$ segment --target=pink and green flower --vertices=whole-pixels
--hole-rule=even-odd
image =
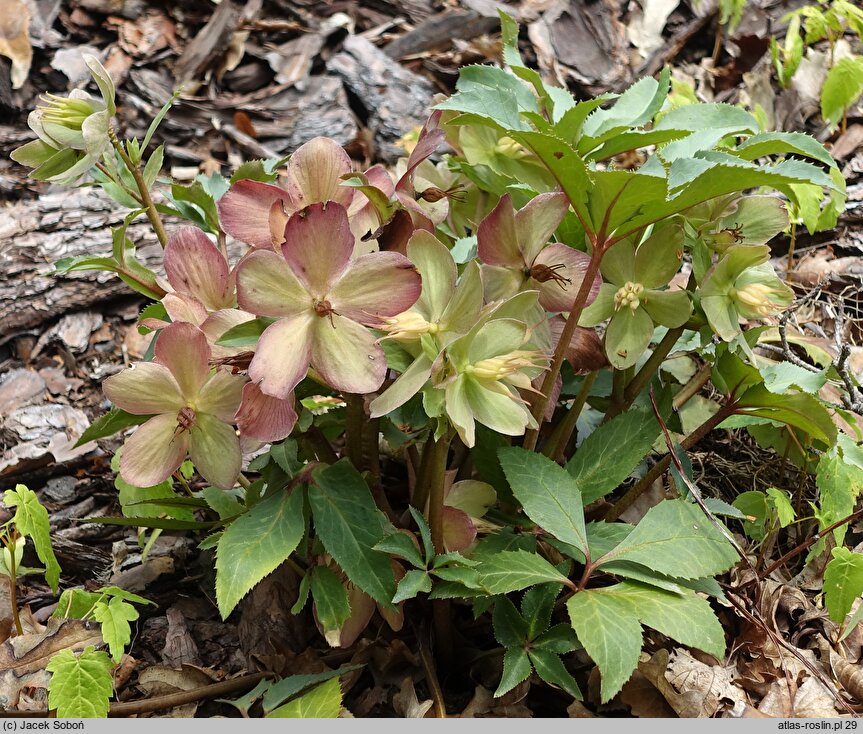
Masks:
[[[106,379],[103,384],[105,395],[118,407],[132,414],[153,416],[136,430],[126,442],[120,462],[120,473],[125,481],[135,486],[148,487],[161,483],[177,470],[188,454],[201,475],[213,485],[223,488],[232,487],[240,471],[241,459],[239,440],[232,424],[241,400],[245,379],[222,369],[212,370],[209,365],[211,350],[202,331],[188,323],[174,323],[161,330],[157,338],[154,361],[141,363]]]

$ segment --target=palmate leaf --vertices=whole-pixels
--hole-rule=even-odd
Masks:
[[[395,580],[388,554],[373,549],[393,528],[376,506],[369,489],[361,474],[345,458],[334,464],[314,471],[313,483],[309,488],[309,499],[312,509],[317,535],[328,552],[345,572],[352,583],[383,605],[390,605],[396,590]]]
[[[279,492],[257,504],[250,511],[233,521],[218,541],[216,563],[216,598],[222,618],[226,619],[239,602],[253,587],[285,561],[298,546],[305,532],[305,523],[303,509],[303,492],[298,487],[291,493]]]
[[[120,662],[125,648],[131,640],[131,628],[129,622],[138,619],[139,613],[133,606],[122,599],[115,596],[107,603],[100,601],[96,603],[93,609],[93,616],[101,625],[102,637],[109,646],[111,656],[116,663]]]
[[[96,651],[94,646],[87,646],[80,655],[75,655],[71,649],[65,649],[51,658],[45,669],[52,674],[48,689],[48,707],[56,711],[57,718],[103,718],[107,716],[109,705],[109,700],[113,694],[112,665],[108,654],[103,651]]]
[[[35,492],[29,489],[25,485],[17,484],[15,490],[6,490],[3,501],[6,506],[16,508],[12,521],[19,533],[32,539],[38,557],[45,567],[45,578],[52,590],[56,592],[58,586],[61,569],[52,548],[50,536],[50,524],[47,510],[41,505]]]
[[[825,568],[824,581],[825,602],[831,619],[840,624],[851,610],[854,601],[863,594],[863,554],[853,552],[843,547],[837,547],[832,550],[832,558]]]
[[[649,409],[631,409],[602,425],[586,438],[566,466],[566,470],[575,478],[585,505],[599,499],[619,486],[632,472],[649,452],[661,429]]]
[[[672,577],[687,579],[693,579],[716,575],[729,569],[739,558],[731,544],[721,532],[712,525],[697,505],[682,499],[664,501],[650,509],[641,521],[620,544],[597,561],[598,567],[613,560],[628,560]]]
[[[725,643],[723,631],[708,602],[691,592],[681,595],[629,581],[610,587],[578,592],[566,603],[572,625],[585,649],[597,665],[602,675],[601,694],[603,703],[610,700],[630,677],[637,664],[643,640],[641,628],[642,623],[682,643],[702,650],[718,657],[724,655]]]
[[[588,553],[588,547],[581,496],[575,479],[556,463],[547,457],[516,447],[499,450],[500,463],[515,496],[522,505],[528,517],[557,538],[576,547],[584,553]]]

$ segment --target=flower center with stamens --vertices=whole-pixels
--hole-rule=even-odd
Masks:
[[[549,266],[544,264],[534,264],[525,274],[541,283],[552,281],[556,282],[561,288],[565,290],[567,286],[572,284],[572,280],[566,277],[559,272],[566,269],[564,262]]]
[[[178,413],[177,418],[177,427],[175,434],[190,430],[195,424],[196,417],[194,409],[188,406],[184,406]]]
[[[329,301],[324,299],[318,300],[314,300],[314,310],[317,315],[321,317],[329,316],[335,311]]]
[[[614,305],[615,311],[627,306],[634,312],[639,308],[641,295],[644,290],[643,284],[628,281],[615,293],[614,300]]]

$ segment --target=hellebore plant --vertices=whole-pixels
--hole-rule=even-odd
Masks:
[[[119,459],[120,476],[132,490],[159,486],[149,502],[135,504],[135,524],[160,528],[184,502],[206,519],[185,521],[187,527],[216,531],[203,542],[216,549],[215,598],[225,619],[259,583],[279,583],[273,571],[285,563],[298,578],[297,614],[311,597],[312,616],[330,646],[351,646],[378,612],[398,636],[433,627],[436,663],[452,671],[453,639],[478,647],[476,660],[497,660],[496,652],[451,599],[465,600],[489,620],[504,653],[500,691],[510,690],[533,675],[574,696],[586,678],[567,656],[579,644],[601,669],[601,700],[611,699],[631,676],[643,647],[642,625],[722,658],[723,632],[706,596],[718,592],[715,580],[740,558],[697,491],[677,450],[649,459],[663,430],[710,379],[721,400],[679,444],[686,451],[733,414],[744,413],[754,436],[792,430],[805,467],[856,443],[849,411],[839,412],[818,389],[848,390],[843,364],[778,377],[762,364],[767,330],[745,330],[755,322],[769,322],[791,304],[792,294],[772,270],[767,242],[788,225],[787,206],[800,206],[799,193],[832,191],[827,208],[842,200],[838,172],[822,145],[804,135],[761,132],[752,114],[727,105],[671,105],[669,73],[641,80],[620,96],[577,101],[564,89],[547,86],[519,57],[517,26],[502,17],[505,70],[488,65],[463,68],[455,95],[437,104],[405,161],[358,171],[337,141],[315,137],[286,160],[246,162],[229,181],[216,173],[170,189],[170,206],[151,197],[162,162],[162,147],[142,158],[168,105],[142,141],[119,141],[108,123],[115,110],[113,85],[102,68],[88,60],[103,100],[75,91],[66,99],[52,97],[30,117],[39,139],[14,153],[40,179],[69,182],[89,172],[107,194],[136,207],[114,234],[111,255],[68,259],[57,270],[110,269],[154,302],[141,315],[155,342],[148,360],[104,380],[104,392],[115,408],[81,437],[85,442],[133,427]],[[164,278],[138,261],[125,226],[145,212],[164,248]],[[677,497],[651,508],[635,526],[614,522],[675,461]],[[693,374],[667,360],[672,350],[685,348]],[[519,610],[504,597],[526,590]],[[172,474],[190,496],[174,497]],[[164,227],[163,214],[188,220]],[[667,331],[651,349],[658,326]]]

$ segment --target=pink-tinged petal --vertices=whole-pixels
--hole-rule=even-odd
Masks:
[[[208,375],[211,351],[205,335],[200,329],[188,323],[174,323],[160,331],[156,341],[154,362],[166,366],[178,383],[183,396],[187,401],[195,398]]]
[[[306,375],[310,363],[312,336],[312,319],[319,321],[318,317],[310,315],[303,315],[292,318],[281,319],[268,327],[261,336],[248,371],[250,379],[259,385],[261,390],[266,394],[278,398],[287,398],[296,386]]]
[[[183,322],[198,326],[206,320],[207,316],[207,311],[203,304],[193,297],[188,295],[169,293],[163,297],[162,302],[168,315],[173,322]]]
[[[463,511],[454,507],[444,506],[442,511],[444,547],[447,552],[461,552],[466,550],[472,545],[476,538],[477,530],[469,515]]]
[[[298,209],[312,204],[333,201],[345,207],[350,205],[354,196],[354,190],[341,185],[341,176],[351,172],[352,168],[351,160],[342,147],[332,139],[324,137],[316,137],[302,145],[292,155],[288,164],[288,186],[297,201]]]
[[[269,212],[274,202],[283,201],[290,212],[298,208],[292,200],[290,194],[279,186],[251,180],[241,180],[232,185],[230,189],[217,203],[221,225],[225,232],[239,240],[255,247],[268,249],[273,247],[273,235],[269,227]]]
[[[315,621],[330,647],[350,647],[368,625],[374,613],[376,606],[375,601],[358,588],[349,583],[346,585],[351,612],[350,616],[339,629],[331,630],[324,630],[315,614]]]
[[[354,242],[345,208],[333,201],[324,204],[316,203],[292,215],[285,228],[285,242],[281,250],[290,268],[313,296],[323,298],[329,293],[333,283],[341,276],[348,264],[353,253]]]
[[[585,374],[601,369],[609,364],[600,338],[597,334],[595,329],[577,326],[575,330],[565,355],[576,374]],[[565,318],[557,316],[548,321],[555,347],[559,341],[565,324]]]
[[[521,249],[525,263],[532,263],[543,249],[567,213],[569,206],[568,200],[562,192],[539,194],[515,214],[517,240]]]
[[[233,427],[208,414],[197,413],[195,423],[190,430],[189,443],[190,457],[198,472],[211,484],[222,489],[230,489],[234,484],[240,472],[242,457],[238,438]]]
[[[397,185],[396,189],[412,188],[412,176],[417,166],[433,154],[445,139],[445,132],[439,127],[442,111],[436,110],[429,117],[421,130],[416,144],[409,157],[406,170]]]
[[[178,430],[177,412],[158,415],[141,425],[126,442],[120,460],[120,474],[125,481],[136,487],[151,487],[164,481],[177,470],[186,456],[189,443],[189,435],[186,431]]]
[[[292,395],[285,399],[279,399],[264,394],[256,384],[249,382],[243,388],[241,404],[236,414],[235,420],[242,435],[266,442],[278,441],[290,435],[297,420],[297,414],[294,408],[294,396]]]
[[[588,255],[563,244],[553,244],[546,247],[535,260],[531,272],[529,287],[538,289],[540,293],[539,300],[543,308],[550,312],[567,312],[571,309],[582,283],[590,259]],[[597,274],[592,285],[587,302],[587,306],[594,301],[602,284],[602,277]]]
[[[521,270],[526,267],[520,248],[516,228],[516,221],[511,196],[507,193],[502,196],[496,206],[480,223],[477,230],[478,256],[482,263]]]
[[[254,319],[254,314],[237,309],[223,309],[210,315],[200,326],[211,346],[212,358],[216,360],[236,355],[249,349],[242,347],[227,347],[215,344],[229,329]]]
[[[271,206],[269,212],[269,226],[272,237],[272,244],[278,252],[284,242],[284,230],[290,216],[296,210],[288,210],[283,201],[276,201]]]
[[[220,420],[227,423],[233,422],[234,416],[238,409],[242,398],[244,385],[247,381],[241,376],[235,375],[225,369],[218,369],[204,384],[194,405],[195,411],[215,416]]]
[[[136,415],[148,415],[180,411],[184,404],[179,385],[167,368],[159,364],[143,362],[107,378],[103,382],[103,392],[112,403],[123,410]]]
[[[324,380],[334,389],[352,393],[363,394],[377,390],[383,382],[387,369],[386,357],[382,349],[377,345],[375,337],[368,329],[353,321],[336,314],[326,317],[316,318],[312,328],[313,335],[311,363]]]
[[[237,265],[237,291],[238,301],[241,309],[260,316],[281,316],[290,317],[311,310],[312,302],[304,284],[300,281],[282,257],[273,252],[263,251],[256,251],[247,256]]]
[[[179,228],[171,237],[165,249],[163,262],[168,281],[176,292],[192,296],[202,303],[209,311],[232,306],[232,296],[228,294],[229,272],[227,263],[223,255],[201,230],[190,226]]]
[[[395,186],[389,173],[384,166],[377,164],[366,170],[363,175],[368,183],[381,191],[388,197],[392,197],[395,190]],[[365,209],[374,208],[370,201],[362,192],[355,190],[355,194],[348,209],[348,216],[352,219]]]
[[[414,265],[403,255],[392,252],[379,252],[362,256],[351,262],[343,276],[332,288],[329,300],[335,312],[354,321],[371,325],[380,324],[380,319],[401,313],[411,307],[419,298],[422,287],[421,278]]]

